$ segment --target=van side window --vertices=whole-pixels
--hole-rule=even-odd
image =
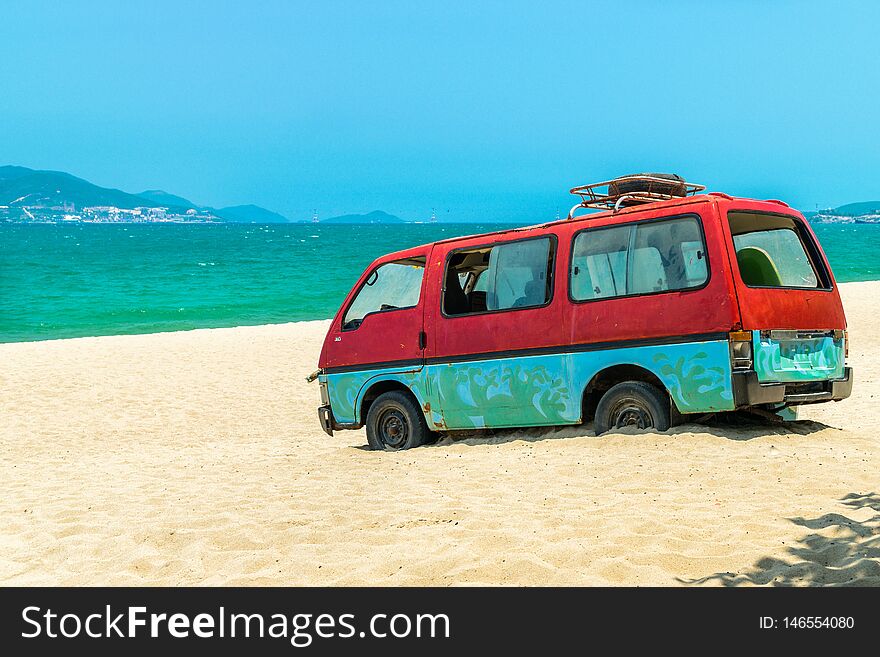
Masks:
[[[525,308],[546,305],[552,296],[552,267],[555,243],[548,237],[544,237],[488,246],[453,251],[448,260],[443,286],[442,309],[447,316]]]
[[[571,295],[575,300],[606,298],[625,295],[627,283],[627,255],[631,234],[631,226],[621,226],[599,229],[578,234],[574,241],[573,262],[571,281]]]
[[[705,246],[698,221],[694,216],[583,230],[574,237],[570,282],[571,299],[578,301],[646,294],[699,287],[709,279]]]
[[[344,315],[342,326],[343,330],[356,329],[367,315],[376,312],[412,307],[418,304],[426,261],[426,257],[416,257],[403,260],[386,263],[373,270],[368,276]]]
[[[781,287],[814,288],[821,287],[817,270],[822,274],[822,288],[830,288],[830,282],[822,266],[808,255],[807,248],[816,249],[808,235],[801,229],[793,218],[767,214],[743,212],[730,212],[728,217],[736,253],[737,262],[742,279],[746,285],[754,287]]]

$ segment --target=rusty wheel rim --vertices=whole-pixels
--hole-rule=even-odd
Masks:
[[[614,407],[611,412],[612,424],[615,428],[632,427],[641,429],[645,429],[654,427],[654,420],[648,407],[639,400],[632,398],[628,398],[619,401]]]
[[[409,436],[409,424],[405,416],[398,409],[388,409],[381,414],[378,420],[378,431],[379,437],[383,444],[389,448],[394,449],[399,449],[406,443]]]

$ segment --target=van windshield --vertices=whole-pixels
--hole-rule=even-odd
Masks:
[[[820,277],[818,272],[823,271],[807,251],[816,251],[809,236],[793,217],[744,212],[731,212],[728,216],[741,278],[746,285],[753,287],[787,287],[813,289],[820,287]]]
[[[356,329],[361,323],[366,315],[376,312],[412,307],[418,304],[422,280],[426,261],[426,257],[415,257],[384,264],[373,270],[367,278],[346,312],[343,321],[342,330]]]

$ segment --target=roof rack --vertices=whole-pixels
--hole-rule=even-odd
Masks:
[[[593,208],[618,210],[623,206],[667,200],[689,196],[705,189],[704,185],[689,183],[677,176],[650,174],[637,174],[620,177],[615,179],[571,188],[570,193],[580,196],[582,200],[571,209],[568,215],[568,219],[574,218],[574,213],[581,208]]]

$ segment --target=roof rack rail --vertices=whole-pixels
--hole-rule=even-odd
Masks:
[[[593,208],[618,210],[623,206],[682,198],[704,190],[706,186],[687,182],[681,177],[668,174],[637,174],[620,177],[610,180],[571,188],[570,193],[580,196],[582,200],[571,209],[567,219],[573,219],[576,211],[581,208]]]

